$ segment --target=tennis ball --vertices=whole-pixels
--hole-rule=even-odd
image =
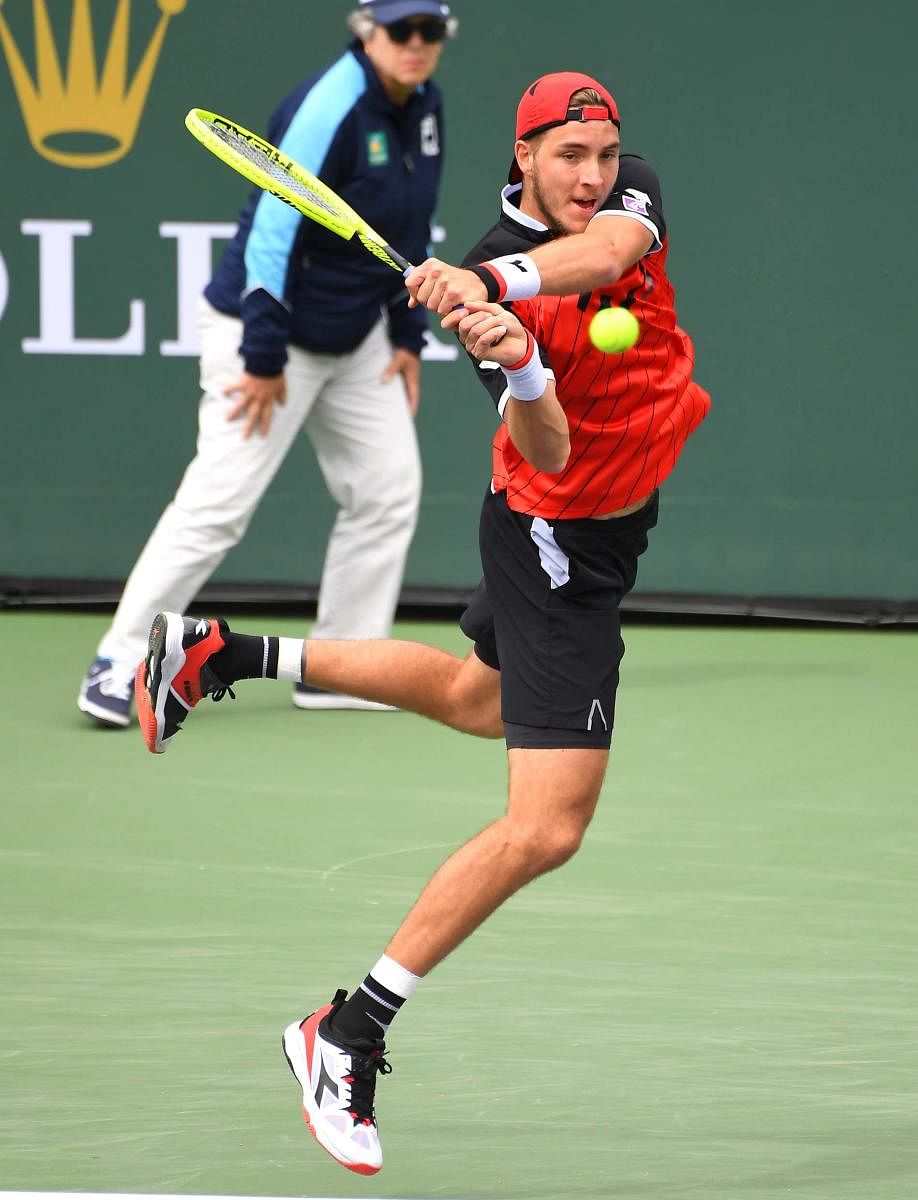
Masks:
[[[590,340],[594,346],[605,353],[621,353],[634,345],[638,337],[640,328],[637,320],[629,310],[621,307],[607,307],[599,310],[591,320],[589,328]]]

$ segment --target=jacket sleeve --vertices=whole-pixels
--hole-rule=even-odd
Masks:
[[[290,330],[290,310],[287,304],[257,285],[244,293],[241,304],[241,314],[243,325],[243,336],[239,352],[243,359],[246,372],[254,376],[271,377],[281,374],[287,361],[287,346]]]
[[[297,211],[266,191],[258,200],[244,254],[246,281],[241,307],[244,330],[240,351],[247,371],[254,375],[269,376],[281,373],[286,362],[291,323],[291,308],[287,295],[289,267],[296,248],[302,218]],[[366,84],[362,70],[352,55],[347,53],[299,96],[283,104],[272,119],[269,135],[281,151],[335,187],[335,164],[340,152],[341,128]]]

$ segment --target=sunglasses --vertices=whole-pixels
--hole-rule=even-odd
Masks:
[[[391,42],[401,45],[407,44],[415,32],[419,33],[426,44],[435,44],[441,42],[445,39],[447,31],[447,22],[437,17],[428,17],[417,20],[406,18],[384,25]]]

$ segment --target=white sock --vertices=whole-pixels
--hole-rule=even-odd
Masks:
[[[370,975],[383,986],[396,995],[405,999],[409,998],[422,978],[403,967],[393,959],[384,954],[372,968]]]

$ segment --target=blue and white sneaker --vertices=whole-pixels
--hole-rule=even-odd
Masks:
[[[103,726],[114,728],[125,728],[131,723],[131,706],[134,689],[134,672],[136,664],[105,658],[97,657],[90,666],[82,684],[77,700],[78,709]]]

